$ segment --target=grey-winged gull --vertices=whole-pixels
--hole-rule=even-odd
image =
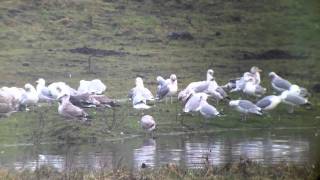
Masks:
[[[208,103],[207,101],[208,95],[204,95],[200,97],[200,106],[199,110],[202,115],[206,118],[212,118],[218,116],[220,116],[220,114],[218,110],[213,106]]]
[[[278,75],[274,72],[270,72],[269,75],[269,76],[271,79],[271,84],[274,90],[278,92],[282,92],[290,89],[291,85],[292,85],[289,81],[284,79]]]
[[[36,89],[39,99],[40,102],[51,102],[55,100],[55,99],[52,95],[49,88],[44,84],[46,84],[44,79],[42,78],[41,78],[36,81],[37,84]]]
[[[308,100],[308,99],[301,96],[293,92],[286,90],[287,91],[283,91],[280,96],[282,100],[282,102],[290,106],[292,108],[288,111],[291,113],[294,111],[294,107],[296,106],[305,105],[311,105],[311,104]]]
[[[189,96],[191,91],[192,91],[196,92],[194,93],[207,92],[211,81],[213,80],[213,76],[214,72],[212,69],[208,69],[207,72],[206,76],[206,80],[204,81],[191,82],[185,89],[179,92],[178,96],[178,100],[181,100],[185,105],[186,100]],[[211,87],[211,89],[215,89],[213,88]]]
[[[266,96],[257,102],[256,105],[262,109],[264,111],[269,111],[274,109],[280,104],[282,100],[280,96],[274,95],[268,95],[270,96]]]
[[[266,93],[266,88],[264,88],[260,85],[255,83],[253,80],[249,80],[249,81],[245,83],[245,85],[243,89],[243,93],[247,94],[248,95],[259,97],[260,97],[264,94]]]
[[[27,83],[24,87],[26,92],[22,95],[20,103],[20,106],[24,106],[26,109],[27,110],[28,110],[28,106],[33,106],[37,104],[39,100],[39,98],[36,90],[31,84]]]
[[[170,100],[172,104],[172,96],[176,94],[178,90],[177,78],[175,74],[171,74],[169,79],[165,80],[160,76],[157,77],[158,86],[157,93],[157,98],[160,99],[166,98],[166,104],[167,102],[167,96],[170,96]]]
[[[64,82],[55,82],[48,85],[48,89],[49,89],[51,94],[54,99],[57,99],[61,94],[59,93],[61,93],[58,89],[60,88],[63,92],[69,95],[75,95],[79,93],[74,89],[69,86],[69,85]]]
[[[105,84],[99,79],[93,79],[95,80],[88,81],[84,80],[80,80],[78,90],[76,90],[80,93],[84,93],[97,94],[102,94],[106,89],[107,88]]]
[[[145,88],[143,82],[142,78],[138,77],[137,77],[135,81],[136,86],[130,90],[128,96],[132,101],[133,107],[136,109],[149,109],[150,107],[151,106],[147,105],[147,101],[154,101],[154,97],[149,89]]]
[[[211,71],[212,74],[209,74],[208,80],[210,79],[209,83],[208,88],[205,92],[215,99],[217,103],[217,105],[219,101],[226,98],[229,99],[228,95],[221,86],[219,86],[215,79],[213,75],[214,70],[210,69],[208,71],[212,70]]]
[[[66,118],[78,119],[79,120],[86,121],[88,116],[88,114],[82,109],[74,105],[69,101],[71,95],[65,94],[62,95],[58,97],[59,102],[58,113],[62,116]]]
[[[146,100],[150,101],[154,101],[154,97],[149,89],[145,88],[144,85],[143,81],[141,77],[137,77],[135,81],[135,84],[136,86],[130,90],[128,95],[131,100],[132,98],[132,96],[137,92],[141,93],[141,94]]]
[[[305,98],[311,95],[306,88],[298,86],[299,85],[294,84],[290,86],[289,91],[293,93],[295,93],[300,96]]]
[[[243,91],[243,90],[245,87],[246,83],[250,81],[254,83],[252,84],[260,84],[261,80],[260,75],[260,73],[262,70],[255,66],[253,66],[252,68],[251,66],[250,72],[245,72],[242,77],[234,79],[229,80],[229,81],[225,86],[224,84],[223,88],[228,89],[229,89],[230,92],[234,92]]]
[[[229,106],[234,108],[236,110],[244,115],[244,120],[246,120],[246,115],[249,114],[253,114],[262,115],[261,108],[257,106],[253,103],[251,101],[245,100],[233,100],[229,102]]]
[[[201,97],[206,96],[208,95],[205,93],[195,93],[195,92],[191,90],[188,95],[189,97],[183,109],[183,112],[187,113],[192,112],[196,112],[200,110],[200,107]]]

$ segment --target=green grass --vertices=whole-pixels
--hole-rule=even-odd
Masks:
[[[267,74],[271,71],[278,72],[291,81],[310,89],[315,83],[319,83],[320,76],[319,27],[319,3],[315,0],[306,2],[301,0],[242,1],[202,0],[177,1],[171,0],[161,2],[151,1],[145,2],[121,0],[117,1],[98,0],[90,1],[33,0],[25,1],[15,0],[0,2],[0,64],[0,86],[22,86],[28,82],[34,83],[40,76],[49,82],[64,81],[74,87],[78,86],[79,80],[98,78],[108,85],[107,95],[117,99],[125,98],[128,92],[134,85],[134,80],[137,75],[144,75],[145,85],[155,93],[155,76],[160,75],[167,77],[172,73],[177,73],[180,90],[192,81],[204,80],[207,68],[214,68],[219,85],[232,78],[237,77],[254,65],[263,69],[262,77],[263,85],[268,88],[268,94],[272,93]],[[0,143],[35,142],[39,136],[42,141],[63,141],[74,142],[101,141],[112,138],[124,137],[138,134],[144,135],[137,122],[140,118],[140,113],[132,108],[130,103],[125,103],[115,111],[116,123],[112,128],[112,111],[107,109],[105,113],[93,110],[87,110],[94,118],[90,126],[76,122],[67,122],[57,114],[57,106],[36,108],[36,112],[24,113],[17,113],[0,121]],[[158,124],[158,133],[183,132],[238,128],[280,128],[319,127],[319,94],[314,93],[310,100],[314,105],[311,111],[301,107],[293,114],[287,114],[285,106],[280,107],[268,116],[259,117],[251,115],[246,122],[241,122],[238,113],[228,108],[227,104],[223,102],[218,105],[218,109],[223,109],[226,116],[205,122],[199,115],[183,117],[184,126],[180,124],[181,117],[175,115],[183,109],[179,103],[169,104],[160,103],[155,107],[145,112],[154,116]],[[270,49],[281,49],[297,55],[306,55],[304,59],[278,60],[237,60],[236,51],[262,52]],[[125,56],[92,57],[94,73],[87,73],[87,55],[69,53],[65,50],[84,46],[95,48],[128,52]],[[192,41],[182,40],[169,40],[166,35],[173,31],[188,31],[196,38]],[[240,98],[238,94],[231,94],[234,99]],[[73,78],[68,78],[70,72]],[[23,66],[26,62],[30,66]]]
[[[148,168],[133,172],[125,168],[121,168],[121,167],[114,171],[101,169],[96,171],[89,171],[81,169],[72,169],[68,171],[59,172],[51,167],[43,166],[35,170],[36,171],[25,170],[21,172],[17,171],[11,171],[4,169],[0,170],[0,176],[6,179],[185,179],[189,180],[194,179],[306,179],[315,179],[319,178],[319,164],[312,166],[297,166],[283,163],[273,166],[265,166],[262,164],[256,163],[246,159],[244,159],[237,163],[229,164],[222,167],[216,167],[211,165],[207,162],[203,162],[202,168],[194,169],[190,169],[183,167],[170,164],[157,169]]]

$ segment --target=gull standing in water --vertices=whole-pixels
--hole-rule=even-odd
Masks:
[[[151,115],[144,115],[140,120],[140,124],[141,126],[145,131],[153,134],[153,130],[154,131],[156,127],[156,123],[154,119]]]
[[[171,74],[169,79],[166,80],[160,76],[157,77],[158,86],[157,93],[157,97],[160,101],[160,99],[166,98],[166,104],[167,102],[167,96],[170,96],[170,101],[172,105],[172,96],[176,94],[178,90],[177,78],[175,74]]]
[[[250,101],[246,100],[233,100],[229,102],[229,106],[235,108],[235,110],[236,110],[244,115],[244,120],[246,120],[246,115],[249,114],[253,114],[262,115],[261,108],[257,106]],[[243,116],[242,119],[243,121]]]

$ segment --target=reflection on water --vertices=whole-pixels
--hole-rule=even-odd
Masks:
[[[113,142],[97,145],[93,144],[79,145],[60,145],[54,144],[50,145],[30,146],[8,146],[0,145],[0,166],[19,170],[28,169],[34,170],[43,165],[48,165],[60,170],[71,170],[77,168],[84,168],[89,170],[110,169],[115,169],[121,166],[137,169],[144,163],[149,167],[160,166],[169,163],[178,164],[192,168],[200,168],[207,158],[211,164],[220,166],[227,163],[238,162],[241,156],[247,157],[257,162],[268,164],[275,164],[281,162],[289,162],[300,165],[312,162],[317,154],[311,147],[318,146],[319,140],[313,135],[315,130],[297,131],[291,132],[282,130],[281,132],[273,131],[264,132],[258,131],[205,134],[174,136],[160,136],[156,139],[148,139],[138,138],[122,141],[124,142]]]
[[[156,141],[153,139],[146,139],[143,144],[140,148],[134,149],[134,158],[133,156],[134,162],[134,166],[137,167],[138,167],[143,163],[153,166],[157,163],[155,162],[156,152]]]

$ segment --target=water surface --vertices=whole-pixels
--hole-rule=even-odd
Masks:
[[[146,137],[140,137],[113,142],[108,142],[101,144],[88,144],[76,145],[54,144],[45,144],[36,146],[31,144],[5,145],[0,145],[0,166],[7,168],[11,168],[19,170],[29,169],[33,170],[42,165],[48,165],[56,168],[61,171],[64,170],[71,170],[77,168],[82,168],[90,170],[109,169],[114,169],[122,166],[135,169],[139,169],[143,162],[150,167],[158,167],[165,164],[172,163],[193,168],[197,168],[201,167],[207,158],[211,164],[219,166],[224,165],[228,163],[239,162],[240,157],[246,157],[254,161],[262,163],[267,165],[281,163],[290,163],[298,165],[304,165],[314,162],[318,154],[317,150],[320,144],[317,129],[305,129],[303,130],[259,130],[239,131],[223,132],[206,134],[170,135],[162,135],[154,139]]]

